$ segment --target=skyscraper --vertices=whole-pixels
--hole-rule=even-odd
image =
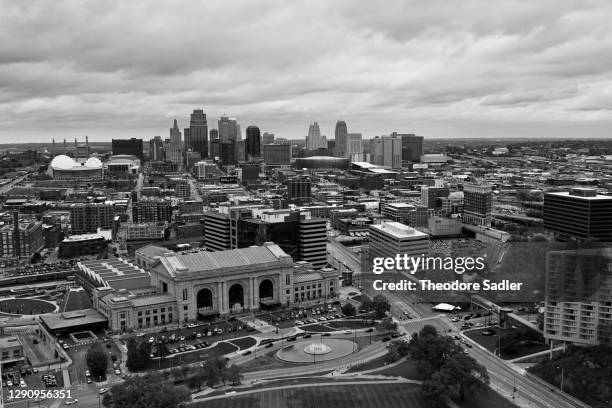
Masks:
[[[349,158],[351,162],[358,162],[363,161],[363,154],[362,133],[347,133],[345,140],[345,148],[343,157]]]
[[[238,136],[239,130],[237,123],[236,118],[231,118],[224,115],[219,118],[218,123],[218,132],[219,138],[222,143],[235,141],[240,140]]]
[[[287,166],[291,164],[291,145],[287,144],[267,144],[263,146],[263,158],[266,165],[270,166],[279,165],[283,165]]]
[[[208,157],[208,129],[206,115],[202,109],[195,109],[191,115],[190,122],[190,127],[185,129],[185,148],[187,149],[191,148],[192,151],[200,153],[201,157],[204,158]]]
[[[272,133],[266,132],[265,131],[262,137],[262,144],[270,144],[274,143],[275,137],[276,136]]]
[[[606,343],[612,341],[612,266],[612,250],[607,248],[575,250],[552,251],[546,252],[546,272],[545,307],[543,327],[545,340],[568,342],[580,344],[594,345]]]
[[[261,156],[260,150],[261,138],[260,133],[260,129],[256,126],[249,126],[246,130],[246,156],[248,160],[257,157]]]
[[[181,138],[181,133],[175,118],[173,126],[170,130],[170,140],[168,146],[168,150],[166,155],[166,159],[171,162],[176,163],[179,170],[181,170],[183,167],[184,150],[183,145]]]
[[[141,160],[141,163],[144,163],[143,145],[143,139],[130,138],[132,139],[112,139],[112,151],[113,155],[133,155],[137,157]]]
[[[335,141],[336,157],[347,157],[346,154],[347,144],[347,140],[346,140],[348,132],[346,123],[343,121],[337,121],[335,129]]]
[[[218,139],[219,136],[218,131],[219,130],[212,128],[214,129],[210,129],[209,134],[210,138],[209,136],[210,141]]]
[[[308,135],[306,139],[306,150],[310,150],[327,149],[327,142],[325,137],[321,135],[319,126],[317,122],[312,123],[314,124],[309,125]]]
[[[463,185],[464,201],[463,222],[470,224],[484,226],[490,226],[492,218],[492,185],[468,184]]]
[[[163,141],[161,136],[156,136],[150,140],[149,145],[149,157],[150,161],[161,161],[164,159],[163,154]]]
[[[389,136],[382,136],[371,140],[370,148],[371,154],[371,163],[377,165],[393,168],[401,168],[401,139]]]
[[[590,188],[573,188],[568,192],[552,192],[544,194],[543,213],[543,223],[545,229],[564,236],[572,237],[578,240],[594,239],[607,240],[612,239],[612,197],[598,194],[596,189]]]
[[[423,154],[423,147],[424,137],[411,134],[400,134],[398,135],[395,131],[391,134],[401,138],[402,150],[402,161],[406,164],[409,162],[416,163],[420,162],[420,159]]]

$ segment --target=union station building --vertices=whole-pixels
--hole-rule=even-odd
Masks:
[[[139,277],[140,285],[134,285],[135,280],[124,278],[129,272],[104,269],[104,273],[87,271],[88,279],[97,283],[92,291],[94,308],[107,318],[111,330],[135,329],[223,316],[232,315],[282,307],[306,307],[337,298],[339,287],[339,272],[329,268],[315,270],[309,262],[295,262],[278,246],[268,242],[262,246],[214,252],[198,251],[173,252],[161,247],[150,245],[136,251],[134,264],[129,264]],[[144,275],[146,284],[141,280]]]

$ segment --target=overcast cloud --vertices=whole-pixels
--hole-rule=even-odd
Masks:
[[[435,138],[470,137],[610,137],[612,115],[612,1],[382,1],[226,1],[0,1],[0,142],[35,141],[90,136],[90,140],[109,140],[114,137],[166,137],[173,118],[178,118],[180,127],[187,127],[189,113],[198,106],[206,110],[210,129],[222,113],[237,117],[243,130],[252,123],[281,137],[303,138],[311,121],[319,121],[323,133],[331,137],[337,119],[346,120],[350,132],[361,132],[367,138],[397,130]]]

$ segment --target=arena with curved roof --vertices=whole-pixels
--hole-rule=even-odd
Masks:
[[[103,173],[103,167],[102,163],[98,158],[92,157],[88,158],[85,162],[80,163],[65,155],[59,155],[54,157],[49,166],[49,173],[54,179],[59,180],[92,179],[98,179],[102,177]]]
[[[294,167],[300,169],[304,168],[309,169],[337,169],[344,170],[348,169],[350,162],[348,158],[335,157],[329,156],[311,156],[313,157],[297,158],[295,161]]]

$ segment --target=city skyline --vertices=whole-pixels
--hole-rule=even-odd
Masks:
[[[368,1],[358,6],[346,1],[305,4],[260,0],[252,3],[224,2],[156,4],[137,2],[110,4],[63,2],[59,4],[36,2],[3,4],[0,28],[0,141],[38,142],[88,136],[92,142],[134,137],[148,140],[156,135],[164,135],[175,117],[186,128],[190,111],[201,107],[210,119],[235,114],[242,126],[255,125],[284,139],[305,139],[308,123],[320,122],[322,134],[332,135],[336,121],[344,119],[352,131],[362,133],[365,139],[394,132],[422,134],[428,138],[479,137],[499,138],[520,137],[589,138],[607,137],[612,122],[610,60],[612,5],[604,1],[519,3],[505,1],[490,9],[481,1],[462,2],[461,7],[411,2],[391,2],[383,9]]]

